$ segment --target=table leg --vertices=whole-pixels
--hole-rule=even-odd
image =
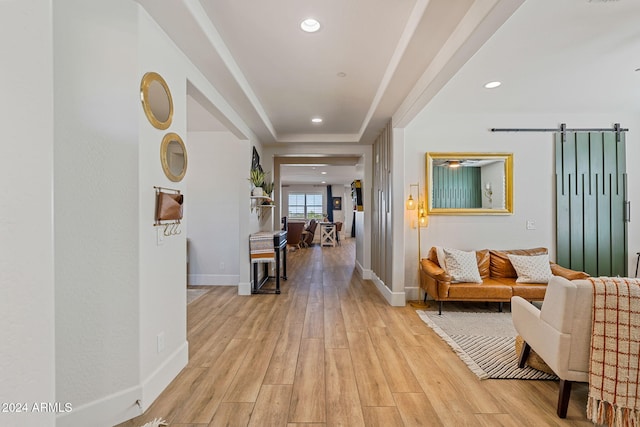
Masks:
[[[276,270],[275,274],[276,286],[275,294],[280,294],[280,263],[281,249],[277,249],[276,252]]]
[[[287,247],[286,242],[283,249],[283,279],[286,280],[287,280],[287,271],[286,267],[287,261]]]

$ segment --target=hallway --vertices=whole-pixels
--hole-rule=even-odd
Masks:
[[[322,248],[318,245],[288,253],[288,280],[282,283],[282,295],[238,296],[236,287],[215,287],[188,306],[189,364],[144,415],[119,425],[123,427],[137,427],[157,417],[163,418],[172,426],[192,427],[219,426],[432,426],[477,425],[494,426],[592,426],[585,418],[586,386],[579,384],[574,387],[566,421],[556,417],[557,383],[548,381],[478,380],[443,341],[421,321],[412,307],[390,307],[370,282],[361,280],[354,269],[355,239],[345,239],[340,247]]]

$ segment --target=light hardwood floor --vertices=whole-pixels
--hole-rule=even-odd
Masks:
[[[342,246],[321,248],[317,246],[288,253],[288,281],[282,282],[282,295],[238,296],[236,287],[215,287],[187,307],[190,362],[144,415],[119,425],[123,427],[137,427],[159,416],[175,427],[235,426],[385,426],[593,426],[585,417],[587,386],[575,384],[566,420],[556,417],[557,383],[549,381],[479,380],[440,338],[422,322],[411,307],[392,307],[380,296],[373,283],[361,280],[354,268],[354,241],[346,238]]]

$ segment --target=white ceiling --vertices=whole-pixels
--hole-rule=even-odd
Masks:
[[[281,182],[286,185],[297,184],[345,185],[349,185],[354,179],[364,179],[364,172],[361,166],[355,165],[350,166],[325,164],[315,166],[309,165],[290,165],[281,165]]]
[[[640,111],[640,53],[640,0],[599,1],[577,0],[327,0],[316,2],[296,0],[243,1],[237,0],[138,0],[234,109],[263,144],[370,144],[392,116],[395,126],[405,127],[430,101],[442,111],[471,112],[507,111],[516,113],[562,111],[587,112]],[[227,128],[189,96],[189,130],[221,130]],[[308,16],[318,19],[323,27],[317,33],[307,34],[299,30],[299,23]],[[288,167],[282,179],[302,178],[301,167]],[[500,88],[488,92],[481,84],[496,79],[504,82]],[[325,119],[321,125],[314,125],[309,120],[316,115]]]
[[[442,112],[541,114],[554,112],[582,114],[599,113],[640,112],[640,58],[640,0],[597,1],[581,0],[527,0],[474,56],[456,74],[432,101],[431,106]],[[498,89],[488,90],[483,88],[483,83],[499,79],[503,84]]]

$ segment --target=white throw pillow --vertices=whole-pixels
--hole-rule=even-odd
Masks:
[[[440,246],[435,246],[438,263],[441,268],[446,271],[444,248]]]
[[[445,261],[447,273],[452,276],[452,282],[455,283],[463,282],[478,283],[483,283],[478,268],[476,255],[475,251],[466,252],[461,250],[444,248]]]
[[[553,275],[550,268],[549,258],[548,254],[538,255],[533,256],[508,254],[509,259],[511,262],[518,275],[516,282],[519,283],[548,283]]]

